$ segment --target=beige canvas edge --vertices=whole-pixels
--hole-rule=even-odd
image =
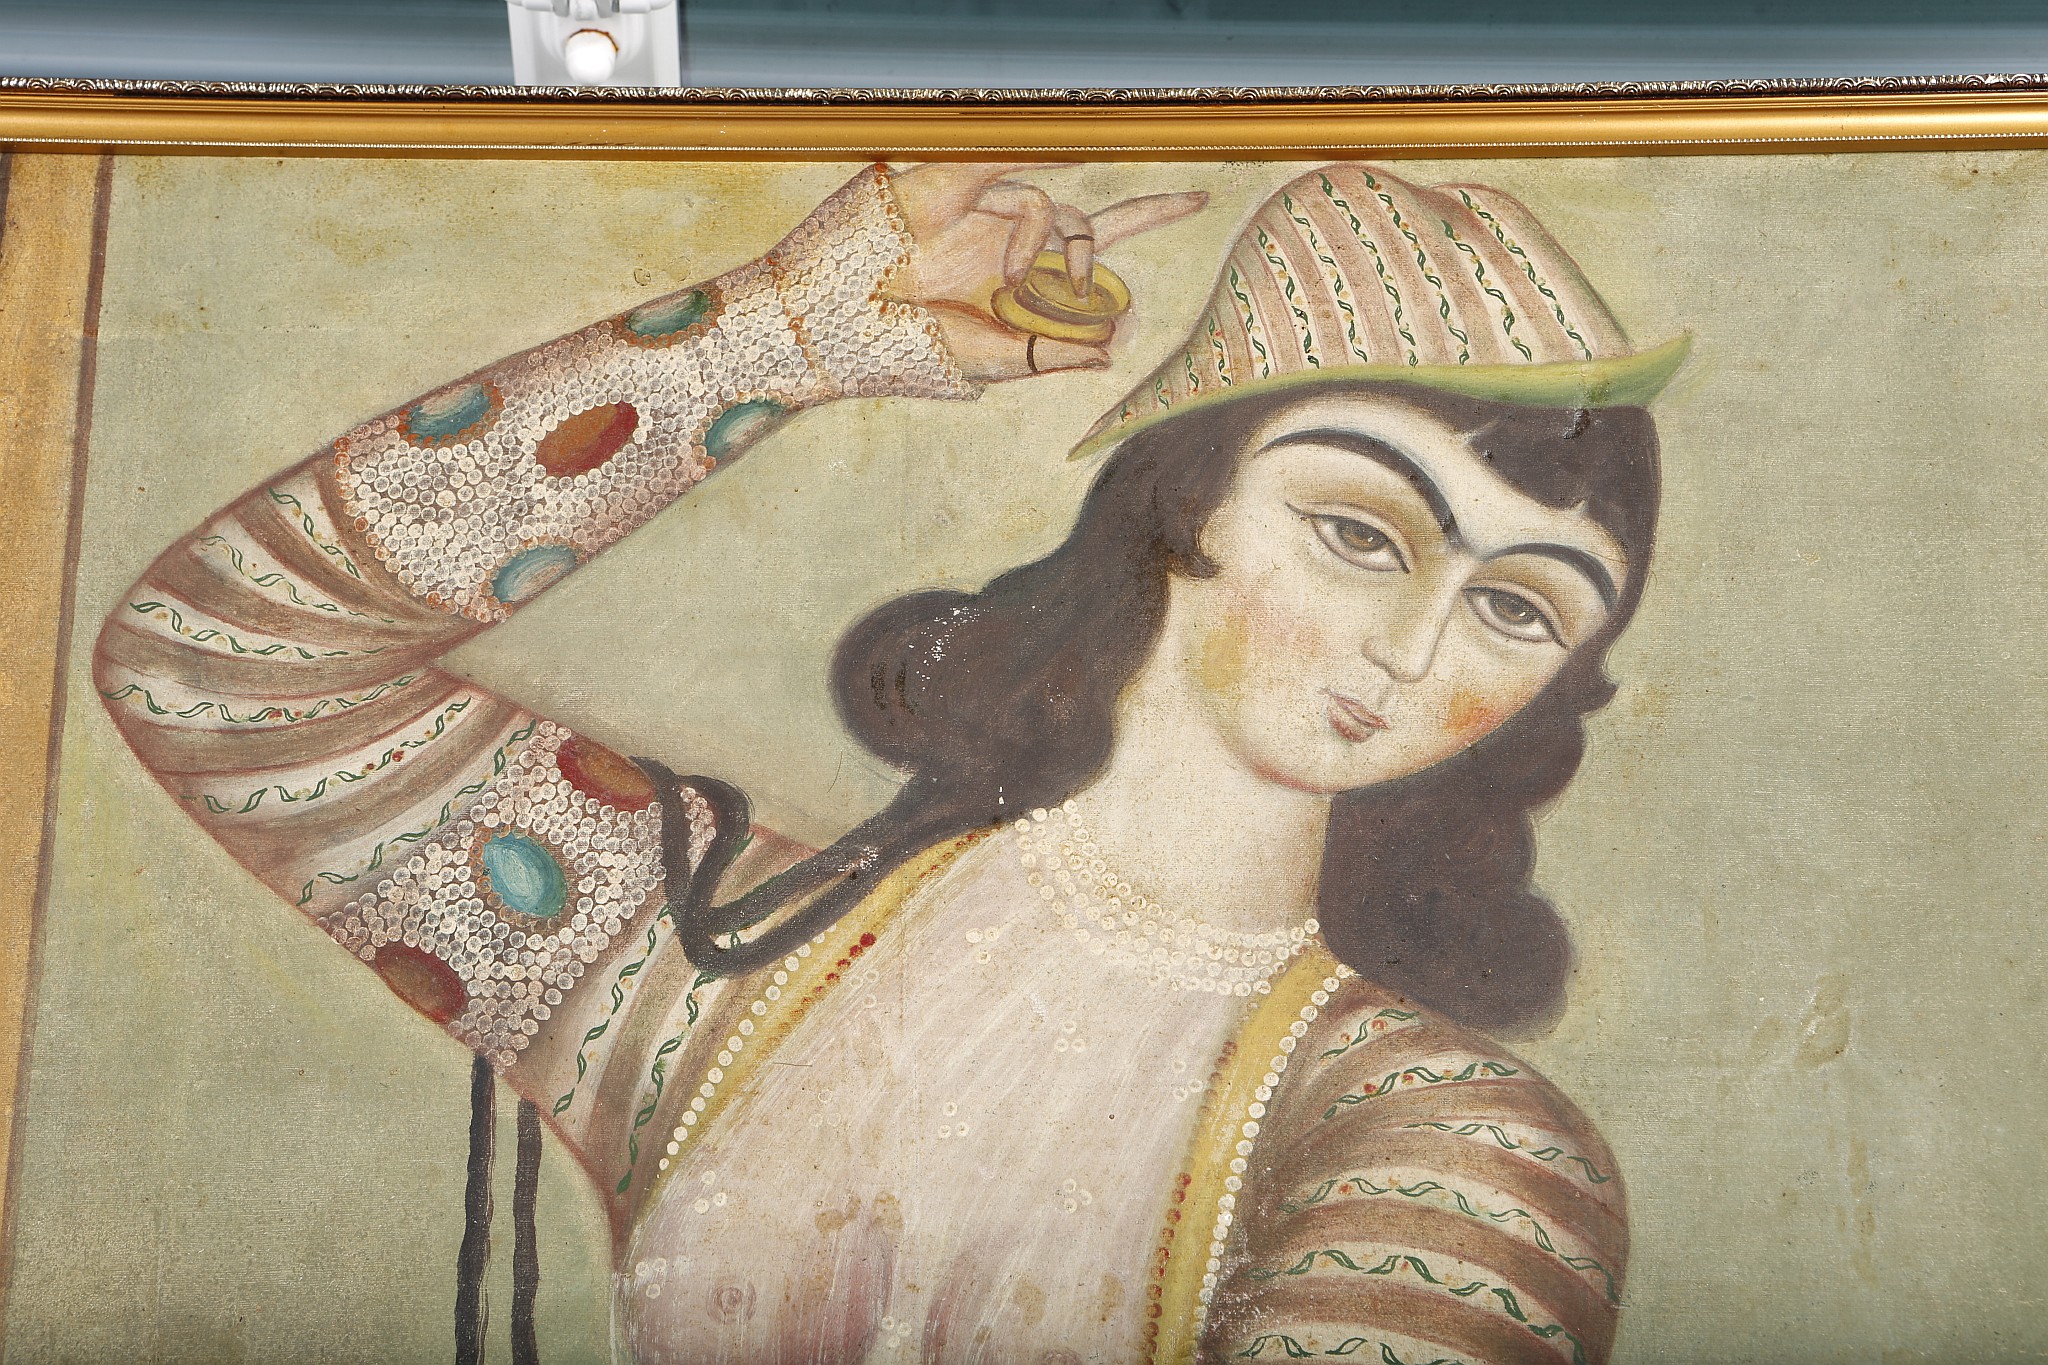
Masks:
[[[96,308],[109,157],[12,152],[0,161],[4,217],[0,224],[0,407],[0,540],[11,552],[0,558],[0,758],[18,778],[0,816],[0,1107],[0,1133],[9,1154],[0,1182],[0,1319],[4,1323],[6,1271],[11,1268],[16,1121],[27,1056],[27,1021],[33,1006],[42,895],[47,882],[49,816],[62,715],[61,661],[68,651],[70,591]]]

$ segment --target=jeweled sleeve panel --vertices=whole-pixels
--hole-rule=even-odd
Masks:
[[[1296,1053],[1297,1070],[1276,1100],[1261,1141],[1253,1207],[1227,1257],[1202,1355],[1215,1359],[1344,1358],[1410,1365],[1453,1361],[1476,1365],[1586,1365],[1606,1360],[1616,1331],[1628,1241],[1624,1189],[1612,1156],[1588,1119],[1560,1091],[1499,1045],[1374,988],[1360,988],[1345,1011],[1327,1013]]]
[[[169,792],[248,869],[541,1105],[602,1182],[629,1166],[630,1118],[649,1082],[644,1056],[624,1057],[620,1039],[654,1037],[669,1021],[634,1022],[641,982],[689,974],[662,928],[661,814],[642,772],[618,753],[441,669],[436,660],[636,529],[794,412],[841,396],[971,396],[928,314],[885,295],[914,248],[879,166],[857,176],[761,260],[507,359],[363,424],[240,499],[165,552],[109,613],[95,652],[95,683],[127,741]],[[684,841],[694,862],[713,835],[708,807],[693,800]],[[706,1001],[678,989],[674,1004],[690,1020]]]

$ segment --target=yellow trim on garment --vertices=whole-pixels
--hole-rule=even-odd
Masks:
[[[1239,1027],[1219,1064],[1201,1111],[1194,1139],[1181,1170],[1190,1178],[1182,1201],[1170,1206],[1181,1211],[1168,1252],[1161,1288],[1159,1330],[1152,1357],[1156,1365],[1178,1365],[1195,1359],[1208,1309],[1201,1297],[1213,1231],[1227,1187],[1248,1110],[1272,1060],[1317,991],[1340,971],[1338,962],[1319,941],[1312,944],[1290,964]]]
[[[642,1216],[656,1207],[670,1177],[688,1150],[717,1120],[823,996],[844,979],[867,948],[859,946],[864,935],[879,936],[921,884],[945,870],[963,852],[989,832],[982,829],[933,846],[905,861],[833,926],[811,942],[808,955],[791,954],[778,964],[760,969],[744,980],[746,1005],[723,1020],[727,1037],[740,1036],[744,1045],[722,1067],[714,1059],[726,1040],[712,1050],[713,1068],[722,1073],[708,1098],[700,1093],[711,1072],[698,1073],[692,1097],[705,1100],[702,1110],[692,1110],[690,1101],[673,1114],[661,1139],[664,1150],[671,1140],[685,1144],[676,1154],[660,1157],[652,1183],[640,1205]],[[684,1111],[698,1113],[685,1138],[677,1138]],[[788,977],[780,986],[773,982],[776,971]],[[787,968],[791,959],[799,963],[794,971]]]

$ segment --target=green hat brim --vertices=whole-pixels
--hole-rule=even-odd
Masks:
[[[1167,419],[1258,392],[1305,390],[1336,384],[1397,383],[1510,404],[1567,409],[1645,406],[1660,393],[1683,363],[1691,347],[1691,334],[1683,334],[1652,349],[1623,356],[1584,361],[1522,364],[1416,365],[1374,364],[1323,368],[1254,380],[1195,395],[1138,419],[1106,429],[1076,446],[1068,459],[1085,460],[1106,452],[1134,434]]]

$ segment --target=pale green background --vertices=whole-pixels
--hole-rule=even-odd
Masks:
[[[1541,880],[1575,924],[1583,964],[1562,1026],[1524,1049],[1597,1118],[1631,1182],[1635,1235],[1622,1361],[1985,1361],[2048,1356],[2040,1160],[2043,1095],[2043,608],[2048,157],[1990,154],[1409,163],[1406,176],[1489,180],[1522,195],[1579,257],[1640,341],[1691,329],[1699,357],[1660,405],[1668,472],[1664,539],[1641,617],[1613,659],[1626,690],[1598,721],[1584,774],[1542,826]],[[77,655],[27,1126],[8,1355],[22,1361],[447,1359],[469,1059],[205,840],[127,754],[84,679],[96,621],[155,553],[214,507],[353,423],[502,354],[752,257],[846,175],[847,167],[132,158],[117,168],[81,571]],[[620,748],[746,781],[771,821],[819,838],[874,806],[887,776],[837,733],[821,663],[843,626],[892,592],[932,583],[971,584],[1057,540],[1089,476],[1064,449],[1184,328],[1241,217],[1287,173],[1269,164],[1075,167],[1040,177],[1079,204],[1191,184],[1216,194],[1212,212],[1111,256],[1142,302],[1115,373],[1018,384],[969,405],[859,402],[809,414],[637,537],[460,656],[475,675]],[[542,1185],[542,1354],[554,1363],[605,1356],[607,1274],[596,1204],[551,1152]],[[509,1189],[501,1189],[493,1354],[505,1359]]]

